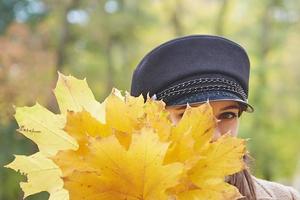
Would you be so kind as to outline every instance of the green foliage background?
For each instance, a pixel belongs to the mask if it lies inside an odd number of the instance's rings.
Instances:
[[[13,105],[22,106],[31,106],[37,101],[55,112],[59,111],[52,92],[57,79],[57,70],[81,78],[86,78],[96,97],[100,101],[109,94],[113,86],[123,90],[129,90],[132,72],[143,56],[154,47],[174,37],[192,34],[214,34],[224,36],[239,43],[248,51],[251,60],[250,103],[256,108],[253,114],[244,113],[241,119],[240,132],[241,137],[249,138],[249,151],[254,159],[252,171],[258,177],[291,185],[299,189],[300,179],[300,70],[299,66],[300,60],[300,0],[251,0],[246,1],[230,0],[89,0],[0,0],[0,196],[0,200],[9,200],[22,199],[22,193],[17,182],[26,178],[11,170],[1,167],[13,160],[13,154],[30,154],[38,150],[33,143],[16,132],[17,126],[13,116]],[[30,199],[46,199],[46,192],[27,198]]]

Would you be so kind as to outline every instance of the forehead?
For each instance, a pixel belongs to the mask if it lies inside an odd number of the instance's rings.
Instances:
[[[233,109],[240,109],[240,106],[238,102],[231,100],[223,100],[219,101],[210,101],[209,103],[215,111],[216,110]],[[184,106],[167,106],[167,109],[170,110],[184,110],[186,107],[186,105],[182,105]],[[204,103],[196,103],[194,104],[190,104],[191,107],[196,107],[201,105]]]

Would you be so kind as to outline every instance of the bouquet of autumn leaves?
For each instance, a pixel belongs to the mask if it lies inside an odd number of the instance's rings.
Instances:
[[[85,80],[79,80],[71,76],[66,76],[59,74],[58,82],[54,91],[61,113],[55,114],[38,104],[31,107],[17,107],[15,117],[19,125],[18,131],[37,144],[40,151],[30,156],[16,155],[15,160],[6,166],[15,170],[19,171],[27,176],[27,182],[20,182],[25,197],[45,190],[50,193],[50,200],[145,200],[200,200],[237,199],[242,197],[237,188],[225,182],[225,177],[242,170],[245,166],[243,159],[245,152],[245,141],[225,134],[216,141],[212,141],[212,136],[217,122],[208,103],[198,107],[188,107],[179,123],[173,124],[163,102],[149,99],[145,102],[142,96],[138,97],[133,97],[128,94],[123,95],[115,88],[102,104],[96,101]]]

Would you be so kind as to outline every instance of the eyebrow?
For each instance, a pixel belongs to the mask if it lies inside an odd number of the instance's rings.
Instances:
[[[227,106],[223,108],[219,109],[222,111],[232,109],[236,109],[240,110],[240,106],[238,105],[231,105]],[[182,106],[178,107],[175,107],[175,110],[179,112],[182,111],[184,111],[186,108],[186,106]]]
[[[187,107],[184,105],[180,106],[173,106],[175,107],[171,106],[167,106],[166,108],[173,108],[175,110],[179,110],[184,109]]]
[[[229,105],[231,106],[227,106],[219,110],[225,111],[223,110],[234,109],[238,109],[239,111],[240,107],[241,106],[235,105]]]

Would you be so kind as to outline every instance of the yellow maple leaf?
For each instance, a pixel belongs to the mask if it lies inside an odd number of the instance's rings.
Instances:
[[[205,150],[200,153],[200,158],[191,169],[188,170],[187,175],[187,179],[189,183],[193,183],[193,189],[191,190],[181,191],[178,193],[179,199],[189,199],[193,196],[197,194],[204,199],[237,199],[242,197],[236,188],[224,182],[224,177],[240,171],[244,168],[243,156],[246,150],[245,149],[244,140],[232,137],[228,134],[225,134],[215,142],[214,142],[207,146]]]
[[[144,126],[148,127],[148,126],[153,128],[157,133],[162,141],[168,141],[170,136],[172,127],[172,123],[170,119],[169,113],[165,108],[165,103],[162,101],[155,101],[149,98],[148,97],[147,101],[144,106],[144,111],[146,115],[146,120],[145,118]]]
[[[107,125],[118,131],[125,133],[129,133],[137,129],[138,127],[139,119],[144,116],[143,115],[143,109],[140,109],[143,107],[144,103],[143,97],[141,96],[137,98],[132,98],[128,96],[124,98],[120,98],[116,89],[113,89],[112,93],[107,98],[105,101],[106,103],[105,112],[106,110],[106,121]]]
[[[69,200],[68,193],[71,200],[82,199],[94,200],[137,199],[178,199],[182,200],[193,199],[236,199],[242,196],[235,187],[225,182],[225,177],[240,171],[244,168],[243,156],[246,150],[244,140],[226,135],[212,143],[212,136],[216,123],[211,106],[207,103],[198,107],[188,107],[177,125],[173,124],[163,102],[149,99],[145,102],[142,96],[138,97],[131,97],[128,93],[124,96],[115,88],[102,104],[96,101],[85,80],[78,80],[71,76],[59,75],[58,83],[54,91],[61,111],[60,115],[55,115],[38,104],[32,107],[17,108],[15,116],[20,127],[19,131],[38,145],[40,152],[28,157],[16,157],[15,161],[6,166],[26,174],[29,182],[20,184],[26,196],[42,191],[49,191],[51,200]],[[51,181],[47,184],[40,186],[41,181],[49,178]],[[34,166],[38,160],[38,166]]]
[[[94,117],[101,122],[105,122],[105,117],[104,104],[101,104],[97,101],[96,101],[94,96],[87,84],[86,79],[82,80],[79,80],[71,76],[65,76],[60,73],[57,74],[59,75],[56,87],[54,91],[61,113],[65,114],[69,111],[73,111],[78,112],[84,109],[90,113]]]
[[[108,199],[112,200],[135,199],[142,199],[146,200],[155,199],[167,199],[166,189],[176,185],[183,167],[181,163],[175,163],[164,165],[163,160],[168,147],[168,143],[159,142],[159,137],[150,129],[143,129],[141,133],[132,135],[132,141],[128,150],[123,147],[115,136],[112,136],[98,140],[96,139],[92,140],[90,145],[91,151],[88,162],[92,165],[95,170],[94,172],[83,172],[80,177],[78,172],[73,175],[68,176],[66,180],[66,187],[70,192],[71,199],[81,199],[84,197],[92,197],[95,199]],[[80,196],[76,193],[79,188],[81,192]],[[72,191],[76,192],[73,194]]]
[[[27,182],[20,184],[24,192],[24,197],[43,191],[48,191],[50,194],[50,200],[69,200],[68,193],[63,187],[64,182],[60,179],[61,171],[58,166],[55,165],[53,161],[45,157],[46,156],[39,152],[30,156],[14,156],[16,157],[14,161],[8,165],[5,166],[19,171],[27,175]]]
[[[77,142],[78,142],[81,149],[79,150],[84,150],[82,149],[87,142],[87,138],[90,137],[106,137],[112,134],[111,127],[110,127],[106,124],[104,124],[95,118],[88,112],[84,110],[83,111],[77,112],[69,111],[67,114],[67,121],[65,125],[64,130],[65,131],[74,138],[75,138]]]
[[[113,89],[111,94],[106,98],[105,102],[106,124],[111,127],[114,133],[122,145],[127,148],[129,147],[131,140],[131,134],[140,128],[139,126],[142,118],[144,114],[143,110],[144,100],[142,96],[135,98],[131,97],[127,94],[124,98],[117,89]]]
[[[243,197],[239,192],[238,189],[227,183],[226,182],[225,184],[223,179],[216,179],[213,184],[208,185],[203,188],[199,188],[195,189],[195,188],[189,190],[185,192],[183,192],[177,195],[177,199],[180,200],[191,200],[189,199],[198,200],[234,200],[239,199]]]
[[[171,144],[170,148],[166,157],[166,162],[173,162],[177,161],[184,162],[193,161],[195,160],[195,156],[199,157],[199,154],[204,147],[211,141],[212,136],[216,123],[212,110],[208,104],[197,107],[190,107],[188,106],[182,118],[178,123],[178,124],[172,127],[170,139],[171,140]]]
[[[66,133],[63,129],[65,125],[65,117],[60,115],[56,115],[49,111],[45,108],[38,104],[31,107],[24,107],[16,108],[16,112],[15,117],[19,125],[18,131],[36,143],[40,151],[48,155],[54,155],[60,150],[65,150],[70,149],[75,150],[79,147],[75,139]]]
[[[98,121],[87,111],[84,110],[80,112],[75,112],[71,111],[67,112],[67,121],[64,130],[72,136],[72,137],[76,139],[77,143],[79,144],[79,148],[75,151],[71,150],[67,151],[61,151],[56,155],[52,157],[56,164],[59,165],[62,170],[64,177],[71,173],[75,170],[89,170],[89,165],[85,162],[84,157],[90,152],[87,146],[89,137],[106,137],[112,134],[111,129],[107,125],[102,123]]]

